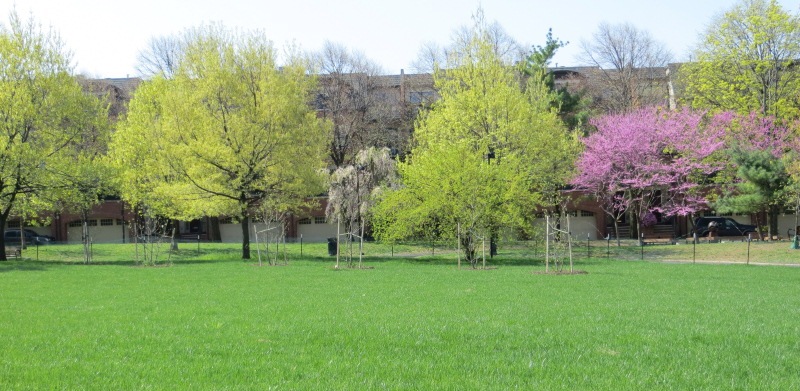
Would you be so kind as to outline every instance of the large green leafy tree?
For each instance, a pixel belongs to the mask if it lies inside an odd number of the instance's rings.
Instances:
[[[717,110],[733,110],[741,114],[756,112],[782,119],[796,118],[798,114],[798,97],[800,93],[800,70],[796,63],[800,55],[800,17],[788,12],[775,0],[743,0],[710,24],[696,51],[694,61],[683,65],[680,69],[681,79],[685,87],[685,98],[693,107]]]
[[[12,11],[7,26],[0,27],[0,108],[0,227],[5,226],[10,216],[31,217],[44,210],[53,208],[53,202],[65,187],[64,173],[72,171],[76,147],[85,137],[86,131],[104,120],[106,114],[95,97],[84,92],[72,72],[70,60],[58,35],[53,32],[44,32],[32,19],[25,21]],[[5,245],[4,238],[0,235],[0,245]],[[5,259],[5,252],[0,252],[0,259]]]
[[[79,136],[72,139],[62,154],[70,162],[50,171],[54,174],[55,185],[50,193],[54,196],[53,203],[60,210],[76,211],[80,213],[82,229],[82,241],[84,249],[84,261],[88,263],[91,259],[91,238],[89,234],[88,218],[92,208],[108,196],[117,193],[113,186],[114,172],[107,158],[107,150],[113,124],[109,121],[108,110],[113,103],[109,94],[85,83],[82,87],[86,92],[102,99],[87,98],[82,108],[87,117],[83,124],[83,130]]]
[[[259,33],[234,33],[220,26],[206,26],[188,32],[174,72],[169,80],[158,76],[142,84],[131,102],[127,118],[114,136],[112,154],[120,173],[120,186],[125,199],[156,214],[175,219],[190,219],[202,216],[228,215],[240,218],[243,238],[242,258],[250,258],[249,222],[258,205],[268,204],[272,207],[288,207],[294,200],[321,191],[318,170],[322,167],[328,130],[311,109],[308,102],[316,80],[309,76],[304,62],[293,57],[285,65],[278,64],[276,52],[272,44]]]
[[[448,63],[448,70],[435,75],[435,84],[441,97],[428,111],[421,114],[415,129],[415,138],[410,157],[398,166],[403,184],[394,191],[386,193],[376,210],[375,232],[379,238],[394,239],[434,235],[443,238],[458,238],[464,249],[466,259],[474,265],[477,259],[476,252],[482,242],[504,228],[529,228],[532,210],[543,203],[545,191],[555,189],[564,182],[572,169],[577,146],[552,108],[550,92],[540,76],[529,78],[529,84],[523,91],[514,67],[504,64],[493,48],[486,31],[479,23],[474,29],[469,45]]]

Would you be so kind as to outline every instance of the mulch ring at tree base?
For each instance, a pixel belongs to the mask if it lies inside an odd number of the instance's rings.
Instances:
[[[373,266],[365,266],[359,267],[355,266],[351,267],[345,266],[339,266],[338,269],[335,265],[330,268],[334,271],[355,270],[371,270],[376,268]]]
[[[587,271],[579,270],[575,270],[571,271],[565,270],[557,271],[559,270],[554,270],[552,271],[536,271],[532,272],[532,274],[537,275],[573,275],[588,274],[588,272]]]
[[[288,266],[288,264],[282,262],[277,264],[271,264],[267,262],[262,262],[262,264],[256,263],[251,264],[250,266],[257,267],[273,267],[284,266]]]

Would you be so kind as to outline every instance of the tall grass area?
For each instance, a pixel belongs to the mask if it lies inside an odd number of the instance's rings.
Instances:
[[[182,244],[179,253],[171,255],[172,266],[142,267],[132,262],[132,245],[95,246],[94,264],[82,265],[80,246],[52,246],[39,249],[39,262],[26,252],[27,259],[0,263],[0,389],[566,389],[609,390],[632,389],[800,389],[800,267],[644,262],[607,259],[599,250],[590,260],[576,256],[576,267],[589,273],[578,275],[541,275],[542,263],[522,250],[502,251],[489,270],[456,269],[454,252],[424,247],[375,245],[367,249],[366,270],[335,270],[324,244],[305,245],[301,258],[298,245],[291,245],[289,266],[257,267],[257,259],[241,261],[237,245]]]

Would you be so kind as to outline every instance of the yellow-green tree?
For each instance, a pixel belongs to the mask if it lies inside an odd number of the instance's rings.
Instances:
[[[569,178],[577,150],[576,139],[570,135],[550,105],[552,98],[543,77],[530,77],[524,91],[514,67],[504,63],[493,48],[486,30],[480,23],[473,30],[469,45],[450,60],[447,70],[435,74],[435,84],[441,97],[429,110],[421,114],[415,128],[414,146],[408,159],[397,166],[403,184],[394,191],[386,193],[376,209],[375,230],[378,238],[392,240],[417,236],[455,238],[457,234],[467,260],[475,266],[481,242],[505,229],[529,229],[536,208],[547,202],[545,194],[555,190]]]
[[[23,20],[13,11],[6,26],[0,26],[0,228],[5,225],[10,216],[25,218],[54,207],[53,201],[65,190],[64,173],[72,171],[75,146],[87,135],[86,131],[104,120],[106,113],[95,97],[84,92],[73,74],[69,56],[64,50],[64,44],[54,31],[44,32],[33,19]],[[5,261],[5,252],[0,252],[0,259]],[[5,246],[4,238],[0,237],[0,245]]]
[[[800,114],[797,97],[800,92],[800,68],[796,65],[800,54],[800,19],[798,15],[786,12],[776,0],[742,0],[711,23],[696,50],[694,61],[681,66],[679,76],[685,87],[685,99],[695,108],[718,110],[732,110],[744,115],[754,112],[782,119],[796,118]]]
[[[242,258],[250,258],[249,222],[258,205],[276,200],[285,205],[292,204],[292,200],[319,192],[321,187],[317,171],[322,167],[328,131],[326,124],[318,119],[308,104],[316,80],[309,76],[304,62],[294,56],[284,64],[279,64],[274,46],[259,32],[235,33],[221,26],[205,26],[187,32],[174,74],[168,79],[158,76],[143,83],[134,96],[126,119],[114,136],[111,152],[120,174],[119,181],[123,198],[153,214],[178,219],[190,219],[206,216],[226,215],[240,218],[243,238]]]
[[[85,102],[82,106],[87,119],[82,123],[82,132],[76,137],[72,138],[62,153],[69,163],[50,170],[54,177],[54,185],[50,193],[57,210],[66,210],[80,213],[82,229],[81,239],[84,250],[84,262],[91,262],[91,238],[89,234],[88,218],[92,208],[102,202],[104,197],[116,194],[113,184],[114,173],[106,155],[113,125],[108,115],[108,108],[112,105],[110,94],[95,89],[87,83],[82,86],[86,93],[91,95],[84,98]],[[99,94],[104,99],[96,99]]]

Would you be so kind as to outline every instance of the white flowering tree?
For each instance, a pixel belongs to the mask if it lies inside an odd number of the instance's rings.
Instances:
[[[343,166],[335,170],[330,177],[328,206],[326,212],[328,219],[336,222],[338,227],[343,227],[345,232],[338,237],[344,237],[348,267],[353,265],[352,249],[354,238],[359,238],[359,267],[361,267],[364,235],[370,215],[370,210],[378,193],[391,183],[395,170],[395,165],[388,148],[377,148],[371,147],[358,152],[354,160],[354,164]],[[338,250],[336,267],[339,267]]]

